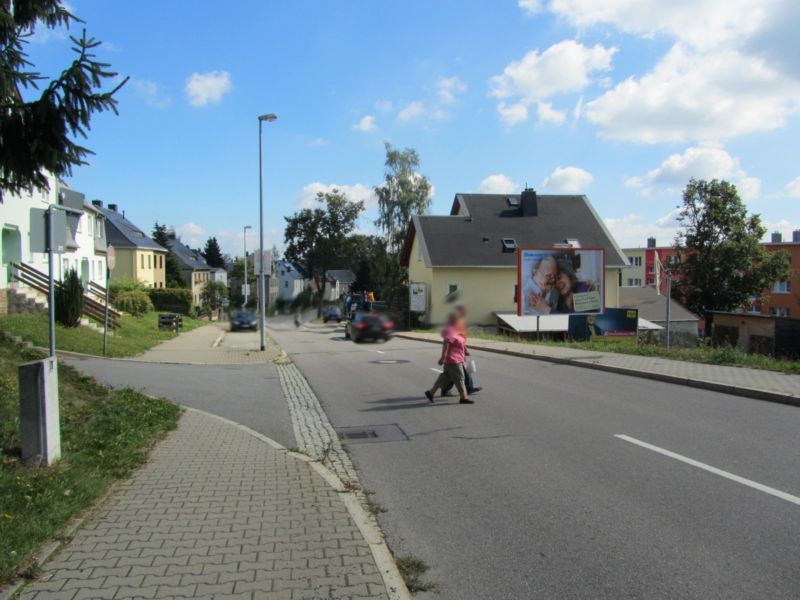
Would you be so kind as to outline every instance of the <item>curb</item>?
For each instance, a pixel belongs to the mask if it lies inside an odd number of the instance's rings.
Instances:
[[[681,376],[639,370],[596,363],[590,363],[575,359],[563,358],[489,347],[474,343],[470,343],[470,348],[481,351],[542,361],[571,366],[591,369],[670,383],[694,388],[720,392],[743,397],[800,407],[800,396],[791,395],[757,389],[738,386],[712,381],[686,378]],[[440,344],[441,342],[413,336],[397,332],[395,337],[435,344]]]
[[[293,458],[309,464],[340,496],[351,517],[369,546],[384,583],[389,600],[413,600],[408,590],[381,531],[370,519],[366,511],[361,505],[356,494],[346,488],[337,475],[321,463],[301,454],[290,451],[280,443],[243,425],[211,413],[190,407],[182,406],[184,410],[216,419],[231,425],[281,451]]]

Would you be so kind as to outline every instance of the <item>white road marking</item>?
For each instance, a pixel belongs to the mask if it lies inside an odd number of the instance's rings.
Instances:
[[[443,371],[439,369],[430,367],[432,368],[429,369],[431,370],[438,373],[443,373]]]
[[[375,352],[381,354],[385,354],[385,352],[380,350],[376,350]]]
[[[650,450],[709,472],[771,495],[794,504],[800,506],[800,497],[795,496],[779,490],[742,477],[690,458],[656,446],[650,444],[623,434],[615,434],[614,437]]]

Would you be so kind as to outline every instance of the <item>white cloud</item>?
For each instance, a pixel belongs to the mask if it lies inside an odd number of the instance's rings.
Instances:
[[[393,102],[390,100],[379,100],[375,104],[376,111],[385,112],[391,112],[393,109]]]
[[[543,187],[548,190],[554,191],[575,193],[584,191],[592,183],[594,178],[588,171],[574,166],[564,167],[559,166],[544,180]]]
[[[509,194],[516,193],[519,189],[519,185],[504,174],[493,174],[482,180],[478,188],[479,193],[494,194]]]
[[[735,50],[724,50],[699,54],[677,43],[651,71],[641,77],[630,77],[588,104],[585,109],[588,119],[597,126],[601,135],[609,138],[648,143],[687,141],[714,141],[754,132],[776,129],[784,125],[788,117],[800,110],[800,82],[784,76],[757,57],[748,56]]]
[[[414,101],[405,105],[398,113],[398,118],[400,121],[407,122],[417,120],[424,116],[426,112],[426,109],[424,103],[420,101]]]
[[[298,199],[297,205],[299,209],[310,208],[317,208],[319,204],[316,199],[318,193],[328,193],[335,189],[346,195],[349,200],[354,201],[363,201],[365,205],[365,209],[369,210],[378,204],[372,187],[359,183],[351,185],[329,184],[324,184],[320,182],[314,182],[304,186]]]
[[[439,79],[436,85],[438,94],[442,103],[449,104],[454,102],[457,95],[467,91],[467,87],[456,75],[448,78],[443,77]]]
[[[504,102],[500,102],[497,106],[497,110],[502,120],[507,126],[511,127],[528,119],[528,109],[524,104],[520,103],[508,105]]]
[[[175,227],[175,233],[180,238],[183,243],[192,248],[201,248],[206,241],[203,235],[207,231],[203,227],[191,221],[182,225]]]
[[[651,223],[646,222],[641,215],[633,214],[626,215],[620,218],[605,218],[604,222],[619,245],[624,248],[636,248],[645,246],[648,237],[654,237],[659,245],[671,245],[675,238],[675,234],[678,229],[678,224],[676,220],[677,212],[673,211]]]
[[[537,115],[540,123],[548,123],[558,125],[562,124],[566,119],[566,113],[562,111],[553,108],[551,103],[540,101],[537,106]]]
[[[599,44],[588,47],[574,40],[565,40],[551,46],[541,53],[537,50],[531,51],[518,61],[512,61],[504,70],[502,75],[493,76],[490,80],[491,95],[501,99],[516,97],[526,104],[530,104],[558,93],[579,91],[590,83],[590,76],[597,71],[605,71],[611,68],[611,61],[616,49],[605,47]]]
[[[663,186],[668,192],[675,192],[685,186],[691,178],[704,179],[726,179],[736,184],[741,196],[747,200],[756,199],[760,194],[761,180],[748,175],[741,167],[738,158],[732,156],[723,148],[716,146],[689,147],[682,154],[673,154],[666,158],[659,166],[642,176],[632,177],[625,181],[627,186],[641,189],[644,195],[650,195],[654,186]]]
[[[580,96],[573,110],[573,118],[576,122],[582,117],[584,108],[584,97]]]
[[[788,183],[787,183],[784,189],[787,194],[793,197],[800,198],[800,176],[799,176]]]
[[[359,131],[363,132],[367,132],[375,130],[377,126],[375,118],[373,115],[366,115],[357,123],[352,126],[353,129]]]
[[[666,35],[699,48],[704,49],[738,41],[758,31],[777,7],[792,0],[602,0],[551,0],[547,9],[565,18],[570,24],[580,29],[602,24],[612,25],[623,32],[646,37],[653,37],[659,34]]]
[[[147,104],[156,108],[165,108],[171,104],[171,98],[165,94],[158,84],[150,80],[136,79],[132,79],[130,82],[136,92]]]
[[[187,79],[185,90],[191,105],[199,107],[219,103],[224,95],[228,93],[232,88],[232,81],[230,75],[227,71],[211,71],[206,73],[194,73]]]
[[[542,0],[518,0],[518,6],[525,12],[530,15],[537,14],[543,8],[542,4]]]

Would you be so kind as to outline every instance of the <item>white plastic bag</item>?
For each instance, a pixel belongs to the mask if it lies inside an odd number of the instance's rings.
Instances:
[[[474,359],[470,359],[467,369],[469,373],[473,375],[477,373],[477,365],[475,360]]]

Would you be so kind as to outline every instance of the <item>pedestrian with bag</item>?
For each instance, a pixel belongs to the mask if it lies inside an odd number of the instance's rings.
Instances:
[[[465,385],[469,394],[479,393],[483,388],[475,385],[474,377],[472,373],[477,371],[474,360],[470,360],[468,365],[465,358],[464,372],[465,376]],[[455,308],[454,313],[457,325],[464,336],[465,342],[465,357],[469,357],[471,352],[466,348],[467,340],[467,323],[466,319],[467,311],[466,306],[460,305]],[[451,396],[450,392],[455,384],[451,381],[443,387],[441,393],[442,397]]]
[[[459,393],[461,404],[475,404],[469,398],[465,380],[466,338],[458,324],[458,316],[454,314],[448,319],[448,324],[443,333],[442,353],[438,362],[443,368],[443,372],[439,375],[431,389],[425,391],[425,395],[431,403],[434,403],[434,394],[448,383],[452,381]]]

